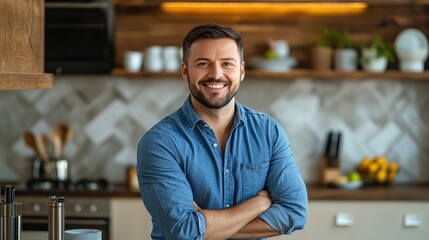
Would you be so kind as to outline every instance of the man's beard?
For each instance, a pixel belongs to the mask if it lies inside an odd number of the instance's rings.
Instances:
[[[204,96],[203,92],[193,87],[190,83],[190,79],[189,74],[187,74],[188,86],[193,97],[198,101],[204,106],[211,109],[220,109],[227,105],[230,101],[234,98],[238,91],[238,87],[234,92],[228,92],[228,94],[219,101],[213,102],[212,102],[207,98]],[[225,81],[218,79],[214,79],[213,78],[206,80],[214,83],[222,83]]]

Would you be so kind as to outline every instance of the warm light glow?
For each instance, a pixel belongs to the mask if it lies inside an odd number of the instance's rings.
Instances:
[[[277,2],[267,3],[253,3],[211,2],[162,2],[161,7],[165,12],[210,13],[220,12],[225,13],[265,13],[269,14],[276,13],[290,13],[297,12],[301,13],[333,15],[334,14],[346,14],[363,12],[367,7],[367,3],[281,3]]]

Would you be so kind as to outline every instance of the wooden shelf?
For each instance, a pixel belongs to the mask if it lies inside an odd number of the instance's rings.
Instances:
[[[270,72],[258,70],[248,69],[246,71],[246,78],[266,78],[290,80],[298,78],[303,78],[322,79],[326,80],[331,79],[336,79],[359,80],[366,79],[389,80],[400,80],[423,81],[429,81],[429,70],[422,73],[410,73],[394,70],[390,70],[383,73],[375,73],[363,71],[348,72],[330,71],[319,71],[308,69],[294,69],[288,72]],[[168,72],[154,73],[143,72],[131,73],[119,68],[117,68],[112,71],[112,75],[117,76],[121,76],[133,78],[150,77],[160,78],[175,77],[180,78],[181,76],[180,72],[166,73]]]
[[[429,70],[422,73],[413,73],[403,72],[395,70],[389,70],[383,73],[377,73],[362,71],[347,72],[333,71],[319,71],[307,69],[295,69],[288,72],[269,72],[257,70],[250,70],[246,71],[246,77],[263,78],[272,78],[291,79],[307,77],[307,78],[322,79],[345,79],[356,80],[367,79],[390,80],[406,80],[425,81],[429,81]]]
[[[45,88],[52,88],[53,84],[53,74],[41,73],[0,73],[0,90],[20,90],[24,89]]]
[[[169,78],[173,77],[181,78],[181,73],[179,72],[164,72],[154,73],[141,71],[135,73],[129,72],[122,68],[117,68],[113,69],[111,74],[114,76],[121,76],[133,78],[137,78],[146,77],[144,78],[150,77],[161,78],[165,78],[169,77]]]

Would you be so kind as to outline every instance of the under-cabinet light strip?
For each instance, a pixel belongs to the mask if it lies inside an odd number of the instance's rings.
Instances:
[[[300,12],[318,14],[337,14],[358,13],[363,11],[367,8],[367,4],[359,2],[349,3],[296,3],[274,2],[269,3],[255,2],[246,3],[240,2],[163,2],[160,7],[166,12],[230,12],[243,13],[248,12],[269,13],[283,13]]]

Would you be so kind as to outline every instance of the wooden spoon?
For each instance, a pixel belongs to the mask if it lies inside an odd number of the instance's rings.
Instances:
[[[35,137],[32,132],[28,131],[25,131],[24,134],[24,140],[27,145],[34,150],[37,156],[38,157],[40,158],[41,157],[40,154],[39,148],[38,148]]]
[[[44,134],[37,134],[36,137],[36,144],[38,147],[40,155],[40,157],[42,160],[43,161],[47,161],[49,160],[47,155],[46,150],[47,146],[46,137],[44,137]]]
[[[53,152],[55,157],[58,158],[60,157],[61,153],[61,144],[62,140],[61,139],[61,135],[60,130],[58,126],[57,126],[53,128],[51,132],[51,137],[53,145]]]
[[[69,143],[73,136],[73,133],[71,129],[67,124],[63,123],[62,123],[58,125],[58,127],[60,132],[61,140],[61,156],[64,156],[65,146]]]

